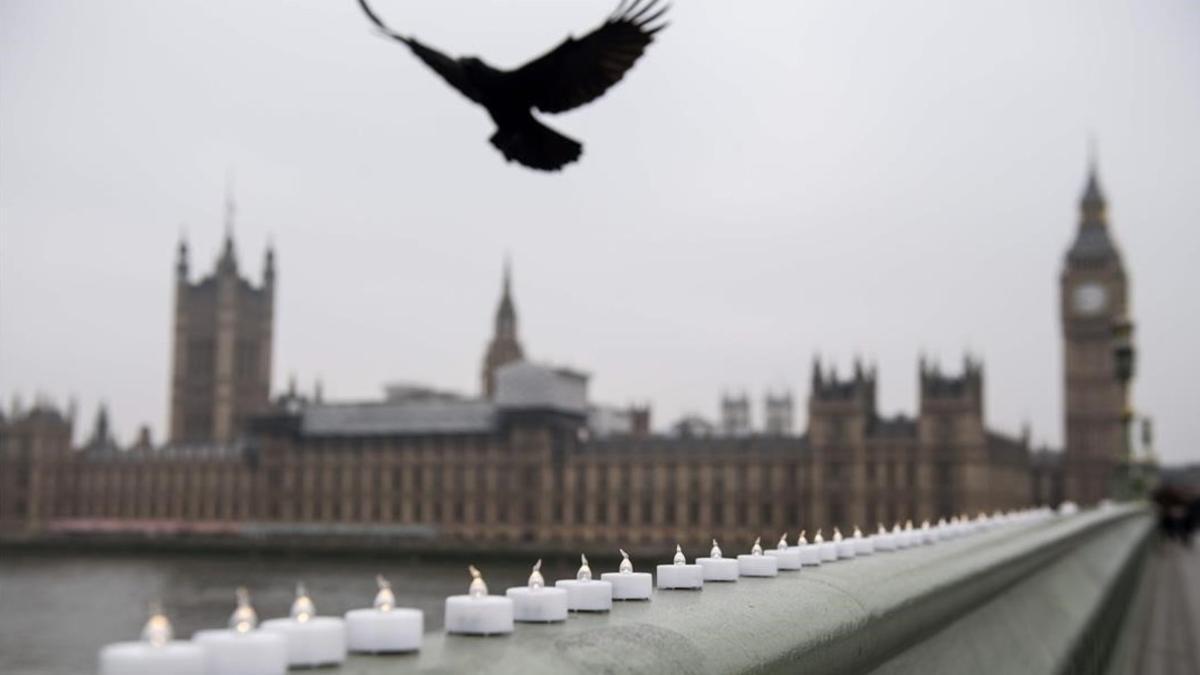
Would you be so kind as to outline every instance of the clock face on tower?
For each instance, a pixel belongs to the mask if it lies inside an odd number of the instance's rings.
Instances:
[[[1082,283],[1074,289],[1072,300],[1075,311],[1082,315],[1096,315],[1103,311],[1107,305],[1107,291],[1103,285],[1094,282]]]

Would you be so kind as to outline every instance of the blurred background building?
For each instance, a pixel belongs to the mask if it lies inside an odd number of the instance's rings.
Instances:
[[[1073,499],[1089,504],[1109,495],[1120,465],[1129,458],[1127,389],[1113,360],[1114,327],[1129,326],[1127,280],[1106,217],[1104,197],[1092,166],[1081,203],[1081,219],[1064,261],[1060,285],[1066,407],[1064,452],[1031,448],[1028,430],[1015,437],[987,427],[984,363],[968,355],[953,373],[922,357],[916,370],[920,398],[915,414],[884,417],[876,409],[876,367],[857,361],[846,376],[818,360],[812,364],[806,429],[795,430],[792,392],[766,392],[758,428],[748,392],[721,394],[718,423],[690,414],[662,432],[653,431],[650,405],[611,406],[589,400],[587,374],[530,361],[521,347],[510,267],[506,262],[492,336],[484,349],[479,396],[440,391],[414,384],[391,384],[377,401],[325,401],[319,388],[305,395],[293,383],[272,401],[270,392],[276,270],[273,250],[266,250],[262,282],[257,287],[239,274],[229,209],[226,240],[212,275],[192,283],[186,243],[179,245],[169,439],[156,445],[146,430],[132,447],[120,448],[108,432],[108,411],[102,410],[84,447],[72,447],[75,413],[43,399],[0,415],[0,528],[33,536],[96,533],[208,535],[222,537],[313,535],[410,538],[423,547],[503,544],[570,549],[589,542],[657,549],[675,542],[698,547],[712,538],[733,538],[922,520]]]

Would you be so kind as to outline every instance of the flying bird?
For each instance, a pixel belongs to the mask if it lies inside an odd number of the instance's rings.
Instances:
[[[546,113],[565,112],[597,99],[620,80],[635,63],[666,23],[657,23],[669,7],[658,7],[659,0],[622,0],[614,12],[597,28],[580,39],[570,37],[546,54],[514,70],[499,70],[474,57],[452,58],[388,27],[363,0],[358,0],[367,17],[386,35],[408,46],[416,56],[462,94],[487,110],[497,128],[489,140],[509,160],[542,171],[555,171],[578,159],[582,150],[581,144],[541,123],[533,114],[534,109]]]

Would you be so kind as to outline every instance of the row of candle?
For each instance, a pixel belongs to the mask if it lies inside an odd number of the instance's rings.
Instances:
[[[298,586],[289,617],[264,621],[260,627],[246,589],[237,589],[237,606],[226,629],[196,632],[191,642],[172,640],[171,624],[156,606],[142,633],[142,641],[119,643],[105,647],[100,654],[100,675],[138,675],[169,672],[184,675],[280,675],[289,668],[339,665],[350,651],[368,653],[399,653],[420,650],[425,620],[420,609],[398,608],[389,583],[380,575],[373,608],[348,611],[343,618],[319,616],[302,583]],[[819,529],[810,543],[802,531],[795,546],[789,545],[785,533],[774,549],[764,550],[757,538],[749,553],[726,559],[715,538],[709,555],[689,564],[679,545],[671,563],[657,566],[657,588],[664,590],[702,589],[705,581],[735,581],[740,577],[774,577],[782,570],[799,570],[804,567],[931,544],[999,526],[1042,520],[1054,512],[1044,508],[967,519],[957,517],[914,528],[911,522],[888,529],[881,525],[875,534],[865,536],[857,529],[847,538],[836,528],[828,541]],[[525,586],[508,588],[504,596],[491,595],[478,569],[469,565],[471,580],[467,594],[446,598],[445,626],[448,633],[474,635],[501,635],[513,632],[515,622],[562,622],[570,612],[608,612],[616,600],[651,600],[654,584],[649,573],[637,573],[624,550],[618,572],[605,573],[596,581],[585,555],[574,580],[560,580],[552,587],[546,585],[538,559]],[[1078,507],[1067,501],[1058,509],[1061,514],[1075,513]]]
[[[372,608],[351,610],[342,618],[319,616],[303,584],[298,584],[289,617],[272,619],[259,623],[245,587],[236,590],[237,606],[229,620],[227,629],[198,631],[190,642],[174,640],[170,623],[156,604],[142,634],[142,641],[119,643],[105,647],[100,654],[100,674],[105,675],[144,675],[167,673],[183,675],[280,675],[290,667],[314,667],[336,665],[344,661],[349,651],[369,653],[399,653],[415,651],[420,648],[424,631],[424,613],[418,609],[398,608],[389,583],[381,576],[377,576],[378,591]]]

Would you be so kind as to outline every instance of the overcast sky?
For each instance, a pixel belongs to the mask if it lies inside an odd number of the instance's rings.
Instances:
[[[1141,362],[1134,402],[1156,421],[1160,454],[1169,461],[1200,460],[1200,282],[1200,5],[1192,1],[936,1],[678,0],[669,26],[625,80],[596,103],[546,122],[585,143],[583,161],[554,176],[507,165],[487,142],[491,121],[397,45],[374,35],[353,0],[0,0],[0,395],[78,397],[84,428],[105,399],[124,441],[144,422],[161,438],[166,420],[174,248],[182,230],[191,244],[193,274],[210,272],[219,248],[225,174],[235,174],[238,254],[243,268],[259,279],[265,242],[274,238],[280,263],[273,384],[281,389],[294,372],[306,388],[321,376],[328,398],[376,398],[384,381],[414,381],[473,392],[497,297],[503,255],[512,252],[521,337],[530,356],[590,371],[592,399],[611,403],[652,402],[658,428],[691,411],[714,417],[721,390],[745,390],[756,398],[756,424],[766,388],[789,388],[805,401],[812,358],[818,352],[847,372],[856,354],[879,363],[881,411],[911,413],[916,406],[917,357],[923,350],[956,371],[967,349],[985,361],[989,425],[1015,434],[1027,419],[1037,442],[1062,443],[1062,384],[1057,282],[1084,181],[1089,131],[1097,136],[1102,180],[1129,275]],[[494,64],[512,67],[599,22],[616,0],[374,0],[389,22],[452,54],[477,54]]]

